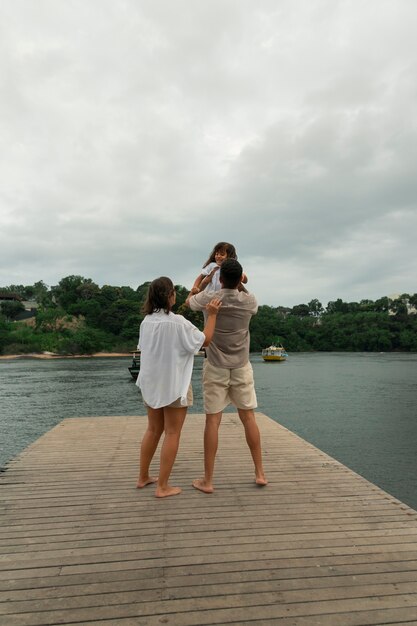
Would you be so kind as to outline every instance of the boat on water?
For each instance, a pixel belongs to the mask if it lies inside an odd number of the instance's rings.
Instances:
[[[262,357],[265,362],[278,362],[285,361],[288,355],[285,349],[282,345],[272,345],[262,350]]]
[[[128,369],[133,379],[136,380],[139,374],[140,366],[140,351],[138,350],[134,350],[136,351],[132,351],[132,362]]]

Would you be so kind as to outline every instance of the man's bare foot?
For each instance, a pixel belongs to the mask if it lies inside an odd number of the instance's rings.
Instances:
[[[269,483],[263,474],[256,477],[255,480],[256,485],[261,486],[265,486]]]
[[[177,487],[169,487],[169,486],[165,488],[157,487],[155,493],[155,497],[161,498],[166,497],[172,496],[181,493],[181,488]]]
[[[213,493],[214,489],[212,485],[210,484],[206,484],[206,483],[205,479],[197,479],[193,481],[192,486],[196,489],[208,494],[209,494]]]
[[[136,487],[140,489],[150,484],[156,483],[158,479],[154,477],[149,477],[145,479],[143,479],[139,478]]]

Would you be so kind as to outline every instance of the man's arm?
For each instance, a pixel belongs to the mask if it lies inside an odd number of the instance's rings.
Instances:
[[[212,299],[209,294],[207,294],[203,291],[198,294],[194,295],[190,292],[184,304],[190,308],[194,311],[204,311],[207,305],[210,301]]]

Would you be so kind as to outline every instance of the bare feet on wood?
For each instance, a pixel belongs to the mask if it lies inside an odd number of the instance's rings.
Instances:
[[[155,493],[155,497],[160,498],[172,496],[181,493],[181,488],[177,487],[171,487],[169,486],[165,488],[162,488],[158,486],[156,489]]]
[[[210,484],[206,483],[205,479],[197,479],[193,481],[192,486],[196,489],[205,493],[209,494],[213,493],[214,489],[212,484]]]
[[[148,477],[143,479],[139,477],[136,488],[137,487],[139,489],[144,487],[150,484],[152,484],[156,483],[158,479],[157,478],[148,476]]]

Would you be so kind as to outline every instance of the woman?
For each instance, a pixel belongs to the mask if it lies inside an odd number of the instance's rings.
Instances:
[[[155,497],[165,497],[180,494],[181,488],[168,485],[169,477],[177,454],[181,432],[188,406],[192,405],[191,379],[194,355],[201,347],[209,345],[214,332],[217,314],[221,305],[220,300],[213,298],[206,307],[206,321],[203,333],[183,316],[174,314],[171,309],[177,300],[173,282],[167,277],[156,278],[150,285],[144,307],[145,317],[141,324],[138,347],[141,352],[140,372],[136,384],[140,387],[148,415],[148,427],[141,444],[140,455],[140,471],[137,487],[142,488],[149,484],[157,482]],[[157,480],[149,475],[149,467],[163,432],[165,433],[161,450],[159,475]]]

